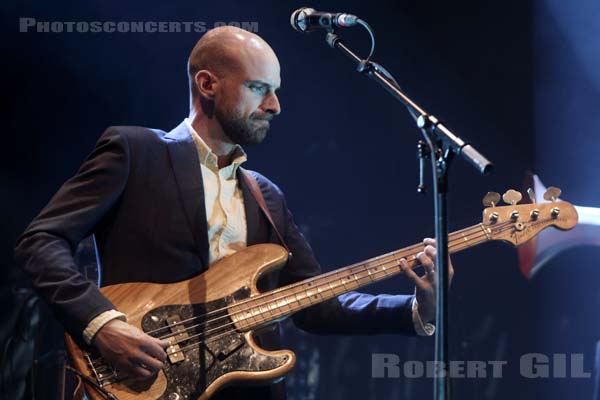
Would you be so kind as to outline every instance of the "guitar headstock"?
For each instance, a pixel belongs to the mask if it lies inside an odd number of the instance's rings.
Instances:
[[[483,212],[483,223],[486,234],[492,240],[498,240],[508,242],[516,247],[532,238],[550,225],[562,230],[572,229],[578,223],[578,215],[574,206],[567,202],[559,200],[560,188],[550,187],[543,197],[551,202],[543,203],[536,203],[533,191],[529,188],[528,193],[532,201],[532,204],[517,204],[522,198],[521,192],[510,189],[501,197],[507,205],[503,206],[496,206],[501,198],[498,193],[490,192],[483,198],[483,203],[487,208]]]

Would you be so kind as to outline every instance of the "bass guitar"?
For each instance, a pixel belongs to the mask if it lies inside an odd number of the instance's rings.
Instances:
[[[258,292],[256,284],[261,276],[286,265],[288,254],[283,247],[273,244],[254,245],[218,261],[205,272],[189,280],[167,284],[145,283],[126,283],[104,287],[99,290],[120,310],[128,316],[128,322],[152,336],[168,340],[170,345],[166,350],[169,359],[158,374],[144,382],[120,378],[92,347],[80,347],[66,334],[66,344],[73,368],[81,378],[88,397],[94,400],[101,399],[135,400],[146,399],[208,399],[221,388],[232,383],[269,383],[283,378],[294,367],[295,355],[291,350],[268,351],[259,347],[254,339],[254,332],[287,317],[300,310],[356,289],[401,274],[399,260],[405,258],[412,269],[418,266],[417,254],[424,246],[420,243],[267,292]],[[504,241],[517,247],[551,225],[564,231],[577,225],[578,216],[574,206],[562,200],[539,204],[517,204],[522,194],[511,190],[504,194],[505,206],[497,206],[501,195],[490,192],[484,199],[483,222],[449,234],[449,252],[454,253],[490,241]]]

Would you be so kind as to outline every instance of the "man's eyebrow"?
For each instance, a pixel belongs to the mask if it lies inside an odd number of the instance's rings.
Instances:
[[[246,82],[246,85],[252,85],[252,84],[264,86],[268,87],[269,89],[274,88],[274,92],[275,91],[281,88],[279,86],[275,87],[272,85],[266,82],[259,80],[251,80]]]

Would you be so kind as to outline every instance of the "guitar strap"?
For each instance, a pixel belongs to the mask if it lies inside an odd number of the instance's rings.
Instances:
[[[275,224],[269,211],[265,201],[261,190],[254,176],[248,171],[240,167],[239,170],[241,178],[243,179],[250,191],[252,195],[257,202],[276,234],[279,240],[282,245],[287,251],[291,258],[292,254],[284,239],[282,235]]]

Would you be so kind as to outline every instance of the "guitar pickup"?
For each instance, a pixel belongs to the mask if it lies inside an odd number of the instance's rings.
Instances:
[[[166,350],[169,360],[173,364],[181,362],[185,360],[185,357],[178,342],[180,342],[190,337],[183,324],[179,324],[181,320],[179,316],[173,316],[166,318],[167,326],[169,326],[171,331],[174,335],[166,339],[171,344]]]
[[[239,337],[235,337],[230,345],[226,348],[218,353],[216,358],[220,361],[222,361],[241,347],[244,343],[244,341]]]

